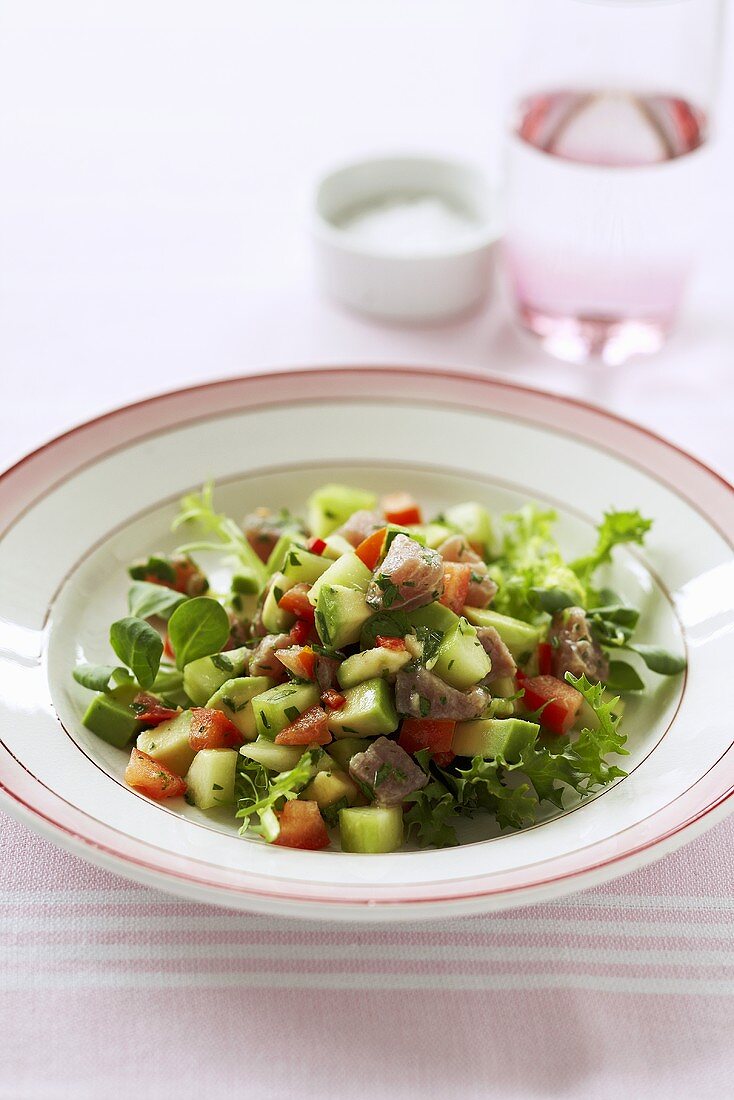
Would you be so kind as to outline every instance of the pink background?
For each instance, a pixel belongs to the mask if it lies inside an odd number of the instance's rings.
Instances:
[[[0,465],[85,417],[166,388],[255,369],[302,363],[429,363],[494,372],[598,403],[661,432],[733,477],[734,321],[731,290],[734,89],[728,72],[722,93],[717,170],[704,201],[708,229],[699,271],[677,337],[659,358],[612,371],[554,364],[511,327],[504,301],[461,324],[416,329],[380,327],[342,312],[320,298],[311,280],[304,224],[310,180],[324,165],[343,156],[399,147],[455,151],[496,167],[502,93],[501,60],[512,4],[474,0],[376,0],[367,8],[325,0],[257,4],[111,0],[104,5],[7,0],[0,43],[0,378]],[[714,1097],[732,1091],[733,897],[732,820],[655,866],[569,900],[494,916],[383,931],[256,918],[183,903],[92,869],[2,816],[0,834],[0,1097],[108,1097],[127,1089],[146,1095],[209,1096],[226,1087],[257,1095],[442,1096]]]

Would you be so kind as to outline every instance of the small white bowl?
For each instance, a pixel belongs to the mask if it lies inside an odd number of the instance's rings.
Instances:
[[[498,220],[489,185],[481,171],[459,160],[424,156],[398,156],[352,162],[321,177],[314,195],[313,236],[317,266],[324,291],[349,307],[374,316],[397,321],[421,321],[442,319],[458,315],[480,304],[491,285],[492,248],[498,236]],[[467,228],[431,247],[388,249],[363,240],[346,225],[340,224],[352,214],[393,198],[435,197],[466,216]]]

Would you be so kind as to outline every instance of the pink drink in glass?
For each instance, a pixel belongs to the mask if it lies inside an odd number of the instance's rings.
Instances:
[[[621,363],[633,354],[656,351],[663,343],[680,305],[697,240],[697,203],[702,197],[703,144],[706,139],[706,117],[684,99],[660,95],[639,95],[614,91],[555,91],[522,100],[509,149],[508,221],[505,242],[506,267],[521,321],[554,355],[580,363],[595,355],[610,363]]]

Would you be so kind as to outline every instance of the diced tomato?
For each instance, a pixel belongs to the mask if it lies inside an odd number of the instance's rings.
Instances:
[[[318,642],[318,636],[315,630],[314,623],[304,619],[298,619],[289,632],[290,638],[293,644],[301,646],[305,645],[310,642]]]
[[[157,800],[162,800],[179,796],[184,794],[186,790],[186,782],[162,764],[149,755],[133,747],[130,759],[125,772],[125,780],[128,785]]]
[[[292,799],[286,802],[279,814],[280,834],[274,842],[277,845],[310,850],[319,850],[330,845],[330,838],[316,801]]]
[[[279,732],[275,738],[275,744],[290,745],[327,744],[333,739],[328,728],[328,717],[325,711],[319,706],[312,706],[300,715],[296,720]]]
[[[315,676],[315,670],[317,657],[311,646],[304,646],[299,655],[300,663],[304,673],[304,678],[313,680]]]
[[[298,618],[313,622],[315,615],[315,610],[307,598],[311,586],[302,582],[285,592],[277,603],[280,608],[294,615]]]
[[[243,736],[236,726],[220,711],[207,708],[193,708],[191,712],[192,719],[188,737],[190,747],[195,750],[238,747],[243,741]]]
[[[404,526],[422,523],[421,510],[412,496],[406,492],[399,492],[385,497],[381,503],[387,520],[392,523],[400,526]]]
[[[540,675],[544,676],[552,674],[552,648],[550,643],[544,642],[538,645],[538,670]]]
[[[529,678],[519,675],[518,683],[524,690],[523,703],[531,712],[543,707],[539,720],[542,726],[550,732],[560,735],[566,734],[572,726],[583,701],[582,695],[572,686],[550,675],[545,675]]]
[[[371,534],[360,543],[356,548],[355,553],[366,566],[369,570],[374,570],[379,560],[383,550],[387,528],[381,528]]]
[[[402,651],[406,649],[405,640],[402,638],[388,636],[378,635],[375,640],[378,647],[384,648],[397,651]]]
[[[164,640],[163,657],[168,661],[175,662],[175,654],[167,631]]]
[[[177,709],[169,708],[163,705],[156,697],[144,692],[136,694],[132,705],[138,720],[150,726],[156,726],[175,717],[181,712]]]
[[[432,754],[451,752],[456,722],[448,719],[406,718],[402,723],[398,740],[398,744],[408,753],[414,753],[427,748]]]
[[[176,578],[172,588],[183,594],[187,594],[189,581],[198,570],[194,563],[187,559],[180,559],[173,562]]]
[[[319,538],[313,537],[308,544],[308,548],[311,553],[318,555],[322,555],[324,550],[326,549],[326,542]]]
[[[330,687],[321,694],[321,701],[331,710],[337,710],[342,708],[346,703],[346,697],[341,693]]]
[[[444,590],[439,602],[461,616],[471,581],[472,566],[468,563],[444,562],[443,569]]]

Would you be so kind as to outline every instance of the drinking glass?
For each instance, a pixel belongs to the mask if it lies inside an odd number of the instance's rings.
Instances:
[[[679,309],[696,250],[710,155],[708,146],[723,18],[722,0],[515,0],[514,9],[521,50],[513,70],[520,75],[507,151],[507,212],[504,258],[510,289],[521,324],[559,358],[582,362],[596,356],[613,365],[636,354],[654,352],[663,345]]]

